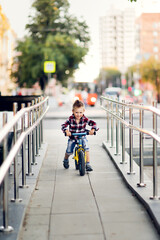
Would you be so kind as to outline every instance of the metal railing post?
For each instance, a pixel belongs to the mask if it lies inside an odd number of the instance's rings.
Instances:
[[[8,225],[8,173],[7,173],[4,179],[3,184],[3,226],[0,226],[0,231],[3,232],[8,232],[13,231],[13,228],[12,227]],[[3,142],[3,162],[6,159],[8,150],[7,149],[7,138],[6,136]],[[3,113],[3,127],[7,122],[7,113]]]
[[[109,113],[107,111],[107,142],[109,142],[109,135],[110,137],[109,130],[110,125],[109,122],[110,124],[109,119]],[[107,101],[107,108],[109,111],[109,101]]]
[[[26,185],[26,148],[25,150],[26,144],[26,140],[25,138],[22,144],[22,186],[19,187],[24,188],[26,188],[30,186]],[[25,114],[21,119],[21,132],[22,134],[25,130]],[[22,103],[21,106],[21,108],[25,108],[25,104]]]
[[[139,161],[140,169],[140,182],[138,183],[137,184],[138,187],[144,187],[147,185],[144,182],[144,170],[143,155],[143,134],[141,131],[139,134],[139,145],[140,153],[139,151],[140,163]],[[139,115],[139,122],[140,128],[143,128],[143,120],[144,110],[141,110],[140,108]]]
[[[40,123],[41,133],[41,143],[43,143],[43,118]],[[41,114],[43,114],[44,105],[41,105]],[[43,98],[41,95],[41,100],[42,102]]]
[[[119,122],[120,121],[116,120],[116,151],[115,155],[119,155]],[[116,115],[119,116],[119,104],[116,103]]]
[[[126,162],[125,159],[125,127],[123,123],[122,124],[122,130],[121,134],[123,135],[121,135],[122,141],[122,159],[120,163],[123,164],[127,163]],[[125,107],[123,104],[122,109],[122,119],[125,120]],[[126,101],[122,100],[123,103],[126,103],[124,102]]]
[[[39,123],[38,127],[39,135],[39,148],[41,148],[41,128]],[[38,117],[42,116],[41,115],[41,106],[39,106],[38,111]],[[41,100],[39,96],[38,98],[38,102],[39,104]]]
[[[130,156],[130,161],[129,170],[128,174],[135,174],[135,171],[133,171],[133,129],[129,128],[129,151],[130,155],[129,158]],[[129,122],[132,126],[133,124],[133,109],[131,108],[129,108]]]
[[[111,149],[114,145],[114,140],[113,127],[113,116],[111,113],[111,147],[110,145]],[[113,114],[113,102],[111,102],[111,111]]]
[[[32,163],[30,164],[35,165],[37,165],[37,163],[35,159],[35,144],[36,146],[35,141],[35,129],[33,129],[32,134]],[[33,108],[32,113],[32,125],[35,121],[35,111]],[[32,100],[32,106],[34,106],[35,102],[36,101]]]
[[[158,180],[157,165],[157,142],[154,138],[153,141],[153,196],[152,196],[149,198],[155,200],[160,199],[158,195]],[[153,113],[153,131],[156,135],[157,133],[157,115]],[[153,104],[154,107],[157,107],[157,101],[154,101]]]
[[[23,200],[19,198],[19,185],[18,170],[18,158],[17,153],[14,159],[14,198],[10,200],[13,202],[20,202]],[[17,122],[13,128],[14,132],[14,144],[16,144],[17,138]],[[17,103],[13,103],[13,114],[16,115],[18,107],[18,104]]]
[[[28,171],[27,175],[29,176],[34,175],[32,172],[31,157],[31,133],[29,133],[28,136]],[[28,111],[28,129],[31,125],[31,113],[32,112]],[[31,103],[28,103],[27,106],[30,107],[31,105]]]
[[[39,135],[38,126],[36,126],[36,156],[39,156],[39,146],[38,148],[39,143],[38,145],[39,139]],[[36,108],[36,121],[38,118],[38,108]],[[38,100],[37,102],[37,97],[35,100],[35,104],[37,104]]]

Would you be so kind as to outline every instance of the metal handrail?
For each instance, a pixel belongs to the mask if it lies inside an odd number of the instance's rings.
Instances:
[[[129,103],[130,104],[123,102],[119,102],[119,101],[106,97],[102,96],[101,95],[100,100],[104,99],[122,106],[125,106],[133,109],[134,107],[134,109],[145,110],[149,111],[158,115],[159,117],[160,115],[160,110],[159,110],[155,107],[151,106],[137,105]],[[102,101],[101,102],[102,104]]]
[[[142,128],[137,127],[131,124],[124,120],[120,117],[119,117],[115,114],[112,112],[111,112],[105,108],[106,107],[101,106],[102,109],[109,113],[113,116],[114,116],[115,119],[118,120],[127,127],[137,131],[141,132],[150,136],[155,139],[159,144],[160,142],[160,137],[156,135],[156,134],[151,131],[145,130]],[[151,107],[153,108],[148,108],[150,107],[143,109],[145,108],[141,108],[141,106],[138,106],[135,108],[140,109],[147,110],[153,113],[157,114],[155,110],[155,108]],[[129,107],[133,109],[135,105],[125,104],[117,102],[120,106],[121,105]],[[115,102],[116,104],[116,101],[114,101]],[[159,113],[160,115],[160,110]]]
[[[107,141],[109,141],[110,134],[109,133],[111,130],[111,147],[113,147],[114,132],[116,133],[116,155],[120,154],[119,153],[119,130],[118,123],[121,122],[121,134],[122,156],[122,161],[119,163],[126,163],[125,158],[125,134],[124,130],[126,126],[129,130],[129,150],[130,170],[127,174],[134,174],[133,167],[133,130],[138,131],[139,133],[139,146],[140,152],[139,150],[140,164],[140,182],[136,184],[140,187],[145,187],[146,185],[144,182],[143,150],[143,134],[151,136],[153,140],[153,195],[150,199],[159,199],[158,192],[157,169],[157,143],[160,143],[160,137],[157,133],[157,116],[160,116],[160,111],[156,107],[157,104],[156,101],[153,104],[153,106],[136,105],[131,103],[125,103],[125,101],[120,102],[120,101],[107,97],[101,96],[100,101],[101,108],[107,112]],[[143,127],[143,115],[144,111],[149,111],[153,116],[153,122],[152,131],[148,130]],[[139,126],[135,126],[133,123],[133,109],[139,109]],[[129,123],[125,119],[125,115],[126,109],[129,109]],[[113,117],[116,121],[116,128],[113,132]],[[119,105],[121,108],[121,113],[119,110]],[[116,111],[112,110],[115,106]],[[111,129],[109,126],[111,120]],[[105,107],[103,102],[105,101]]]
[[[23,141],[28,134],[38,125],[43,118],[47,112],[49,107],[47,107],[46,111],[41,116],[31,127],[26,130],[27,131],[22,132],[20,136],[16,142],[16,143],[13,147],[2,165],[1,164],[0,171],[0,184],[1,184],[3,180],[15,157],[19,150]],[[19,119],[24,116],[25,113],[30,111],[31,110],[35,108],[33,107],[29,107],[25,109],[21,109],[19,112],[20,114],[17,113],[18,116],[14,116],[16,117],[12,120],[15,122],[15,125]],[[13,125],[14,127],[13,123],[6,125],[6,128],[3,132],[4,134],[4,138],[6,135],[6,129],[10,131],[10,125]],[[39,106],[42,104],[36,104]],[[0,133],[1,135],[1,130]]]
[[[11,121],[7,123],[7,113],[3,113],[3,127],[0,131],[0,143],[3,143],[3,161],[0,167],[0,185],[3,181],[3,226],[0,227],[0,231],[9,232],[13,230],[12,226],[8,226],[8,185],[7,180],[8,176],[8,172],[14,160],[14,199],[11,201],[18,202],[22,200],[19,197],[18,171],[17,170],[18,166],[17,159],[18,152],[22,146],[22,187],[27,187],[26,182],[26,174],[25,167],[26,163],[25,150],[26,138],[28,135],[28,175],[33,175],[31,169],[31,165],[35,163],[34,155],[35,151],[34,149],[36,145],[36,152],[38,156],[38,150],[41,146],[41,141],[43,141],[43,137],[42,120],[49,108],[48,103],[49,98],[42,99],[42,97],[38,97],[38,104],[35,96],[35,103],[32,99],[32,107],[29,102],[26,108],[24,104],[21,104],[21,111],[16,112],[17,107],[17,103],[13,103],[13,109],[14,115]],[[6,147],[7,138],[13,128],[14,134],[14,143],[11,149],[8,154]],[[26,112],[28,117],[27,123],[28,121],[27,128],[25,125],[25,116]],[[21,121],[21,126],[20,130],[17,130],[17,126],[20,119]],[[31,144],[32,146],[32,163],[31,160]],[[17,135],[18,131],[19,133],[18,138]],[[32,136],[32,142],[30,141]],[[35,133],[36,135],[36,141],[35,138]]]
[[[36,109],[40,106],[43,105],[47,100],[48,102],[48,98],[47,96],[44,100],[39,103],[38,103],[35,105],[29,107],[23,108],[19,111],[16,114],[13,118],[11,122],[7,123],[1,130],[0,128],[0,143],[2,142],[12,128],[13,128],[20,118],[22,118],[25,114],[25,113],[29,112],[34,109]]]

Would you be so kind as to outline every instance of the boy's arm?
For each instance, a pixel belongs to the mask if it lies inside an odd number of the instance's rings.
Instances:
[[[94,130],[92,131],[94,134],[94,131],[98,131],[96,122],[92,120],[89,120],[88,118],[88,125],[92,127],[91,130]]]
[[[63,123],[61,128],[64,134],[65,132],[66,136],[71,136],[71,133],[68,129],[68,125],[69,127],[70,123],[68,119],[64,124]]]
[[[63,124],[61,125],[61,129],[63,132],[64,134],[68,128],[69,124],[69,120],[68,120]]]

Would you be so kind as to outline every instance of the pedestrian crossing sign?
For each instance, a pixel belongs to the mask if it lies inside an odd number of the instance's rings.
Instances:
[[[45,61],[44,64],[44,72],[47,73],[54,73],[56,70],[56,62],[54,61]]]

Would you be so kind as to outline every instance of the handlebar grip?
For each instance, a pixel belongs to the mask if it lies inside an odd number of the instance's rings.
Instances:
[[[86,135],[89,135],[89,130],[86,130]]]

